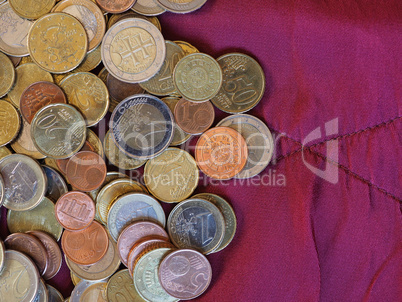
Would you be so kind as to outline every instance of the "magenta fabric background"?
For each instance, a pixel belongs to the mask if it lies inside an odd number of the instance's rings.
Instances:
[[[401,215],[400,204],[402,196],[401,155],[401,60],[402,8],[401,1],[393,0],[384,1],[341,0],[269,1],[210,0],[197,12],[185,15],[164,14],[160,18],[165,39],[188,41],[201,51],[216,57],[226,53],[237,51],[251,55],[259,61],[265,71],[267,90],[260,104],[249,112],[263,120],[278,138],[273,161],[263,173],[266,182],[271,174],[271,184],[258,186],[258,182],[241,184],[232,180],[219,185],[201,183],[196,192],[211,192],[221,195],[232,203],[238,218],[238,229],[235,239],[224,251],[208,256],[214,272],[211,287],[196,301],[402,301],[401,283],[402,279]],[[303,152],[305,161],[317,168],[324,169],[327,161],[338,170],[339,183],[333,184],[319,177],[309,170],[303,161]],[[68,296],[72,288],[67,269],[63,263],[63,270],[50,282]],[[324,136],[309,143],[302,152],[301,143],[316,127],[320,127]],[[338,132],[325,137],[325,123],[338,118]],[[326,152],[327,141],[338,143],[339,159]],[[5,212],[3,208],[1,237],[6,237]],[[273,181],[274,176],[286,179],[283,187]],[[217,110],[216,123],[227,114]],[[168,213],[171,208],[168,204],[165,208]]]

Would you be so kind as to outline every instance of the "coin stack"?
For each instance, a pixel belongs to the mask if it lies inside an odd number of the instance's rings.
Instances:
[[[257,61],[242,53],[229,53],[215,59],[186,42],[164,40],[157,16],[165,12],[188,13],[200,8],[207,0],[126,0],[122,1],[90,0],[10,0],[0,2],[0,110],[0,204],[7,209],[7,223],[10,235],[0,242],[0,286],[0,297],[9,297],[8,301],[65,301],[60,293],[45,282],[57,274],[64,259],[71,272],[71,277],[75,286],[69,301],[175,301],[196,298],[207,289],[211,281],[212,269],[205,255],[220,251],[230,243],[236,232],[236,218],[234,210],[224,198],[210,193],[194,194],[199,182],[200,174],[218,180],[253,178],[267,167],[273,152],[273,138],[267,126],[258,118],[244,113],[255,107],[262,98],[265,88],[264,73]],[[144,166],[143,182],[135,181],[122,172]],[[231,114],[212,128],[216,108]],[[185,149],[184,143],[194,136],[197,140],[194,157]],[[167,218],[160,202],[177,203]],[[110,117],[105,132],[91,128]],[[199,276],[195,285],[192,278]],[[115,166],[120,172],[111,171]],[[60,239],[62,250],[57,243]]]

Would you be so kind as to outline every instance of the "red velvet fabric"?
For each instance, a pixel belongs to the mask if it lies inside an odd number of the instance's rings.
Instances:
[[[209,289],[196,301],[402,301],[401,242],[401,145],[401,1],[395,0],[366,1],[362,0],[249,1],[231,0],[208,0],[204,7],[192,14],[180,15],[165,13],[160,18],[165,39],[188,41],[201,51],[216,57],[229,52],[242,52],[250,55],[259,61],[265,72],[267,89],[261,103],[249,112],[265,121],[277,138],[273,161],[262,174],[264,178],[242,183],[232,180],[217,184],[204,177],[196,192],[209,192],[219,194],[232,203],[238,218],[237,234],[231,244],[221,252],[208,256],[213,269],[213,278]],[[67,270],[64,266],[62,270],[51,282],[67,296],[72,288]],[[314,173],[310,167],[323,170],[329,167],[338,175],[337,183],[332,183]],[[318,126],[321,136],[309,141],[303,149],[302,144]],[[338,127],[326,132],[325,125],[335,120]],[[216,122],[228,115],[216,109]],[[6,234],[3,209],[2,238]],[[172,206],[165,206],[167,214]]]

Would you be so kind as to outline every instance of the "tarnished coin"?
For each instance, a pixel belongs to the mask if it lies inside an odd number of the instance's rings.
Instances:
[[[154,157],[162,153],[169,145],[173,137],[173,116],[168,106],[156,97],[148,95],[138,95],[127,98],[117,105],[110,118],[109,127],[111,129],[113,139],[121,150],[129,156],[139,159],[146,159]]]
[[[187,13],[192,12],[202,7],[207,0],[183,0],[179,1],[175,0],[156,0],[158,4],[167,10],[174,13]]]
[[[138,241],[146,237],[153,236],[157,236],[168,241],[169,237],[165,230],[158,224],[148,221],[141,221],[139,222],[135,222],[125,228],[121,233],[118,239],[117,244],[118,249],[120,258],[123,264],[127,266],[128,256],[131,249]]]
[[[169,148],[159,156],[148,161],[145,166],[144,175],[144,181],[150,193],[160,200],[167,202],[179,202],[190,196],[198,185],[199,173],[195,160],[188,152],[177,148]]]
[[[47,269],[47,255],[46,250],[42,243],[35,237],[31,235],[22,233],[13,233],[6,237],[4,243],[7,249],[15,250],[23,253],[28,256],[33,260],[37,267],[42,277]]]
[[[156,16],[161,14],[165,12],[166,10],[157,3],[157,0],[137,0],[131,9],[137,13],[147,16]]]
[[[15,107],[8,102],[0,99],[0,146],[5,145],[14,140],[17,136],[19,132],[21,126],[21,122],[19,114]]]
[[[77,189],[81,191],[88,192],[96,189],[100,187],[103,183],[105,179],[107,170],[106,165],[103,159],[96,153],[89,151],[80,151],[70,158],[66,168],[66,176],[69,183]]]
[[[173,94],[176,90],[173,80],[173,71],[177,63],[184,57],[184,53],[178,45],[171,41],[165,41],[166,47],[166,56],[163,64],[159,72],[154,76],[150,79],[144,82],[140,83],[141,87],[148,91],[149,93],[160,96]]]
[[[4,265],[5,251],[5,247],[3,242],[0,238],[0,275],[1,277],[1,273]]]
[[[0,36],[0,50],[5,53],[9,55],[18,57],[27,56],[29,53],[27,45],[28,45],[27,38],[28,33],[33,24],[33,22],[23,18],[17,15],[11,7],[8,1],[0,5],[0,29],[1,27]]]
[[[247,145],[241,134],[229,127],[215,127],[202,134],[197,143],[195,151],[195,159],[200,169],[208,176],[217,179],[229,179],[233,177],[241,171],[245,165],[247,161],[248,152]]]
[[[38,110],[50,104],[55,103],[66,103],[66,98],[63,92],[60,87],[51,82],[41,81],[33,83],[29,86],[23,91],[21,95],[19,104],[22,116],[30,125],[34,116]]]
[[[178,299],[173,297],[166,292],[161,285],[158,276],[158,270],[161,260],[174,250],[170,248],[159,248],[145,253],[139,260],[135,268],[133,280],[137,291],[143,299],[147,301],[160,302],[169,302],[178,301]],[[151,282],[148,280],[152,280]]]
[[[119,271],[110,278],[107,285],[107,297],[109,302],[133,301],[131,302],[141,301],[142,299],[138,294],[133,283],[133,280],[127,269]]]
[[[180,145],[187,141],[191,136],[191,134],[189,134],[183,131],[177,124],[177,122],[174,123],[173,133],[173,137],[170,146],[175,146]],[[172,113],[174,113],[174,109],[180,98],[174,97],[165,97],[161,100],[166,104],[167,104]]]
[[[41,278],[40,280],[38,290],[38,291],[33,301],[34,302],[50,302],[49,297],[48,289],[47,288],[45,283]]]
[[[206,257],[197,251],[190,249],[183,249],[170,252],[161,262],[158,270],[159,280],[162,287],[172,296],[182,300],[194,299],[203,293],[208,287],[212,278],[212,269],[210,264]],[[197,280],[197,285],[194,284],[194,280]]]
[[[5,95],[9,92],[13,85],[15,80],[15,70],[12,61],[9,59],[10,58],[1,52],[0,53],[0,97],[4,96]]]
[[[111,276],[119,267],[121,263],[118,253],[117,248],[116,242],[109,238],[109,244],[108,249],[104,257],[94,264],[90,265],[83,265],[77,264],[73,262],[66,257],[65,259],[67,264],[70,269],[75,275],[78,278],[89,281],[96,281],[103,280]]]
[[[56,202],[59,198],[62,195],[68,192],[68,189],[66,184],[62,176],[54,169],[48,166],[44,165],[42,165],[42,167],[46,175],[47,179],[47,190],[45,194],[45,196],[49,198],[53,201]]]
[[[22,118],[21,128],[18,136],[10,146],[16,153],[23,154],[35,159],[42,159],[46,157],[46,155],[45,155],[38,151],[38,150],[33,142],[31,135],[31,126],[28,122],[23,119]]]
[[[225,228],[225,224],[223,216],[218,208],[213,204],[203,199],[192,198],[181,202],[175,206],[169,215],[167,225],[168,231],[173,244],[179,248],[189,248],[197,250],[204,254],[208,254],[217,248],[223,240]]]
[[[42,231],[29,231],[27,233],[35,237],[42,243],[46,250],[47,260],[47,268],[43,276],[44,280],[48,280],[52,278],[57,274],[61,267],[62,263],[62,255],[59,247],[55,239],[46,233]]]
[[[93,2],[89,0],[63,0],[58,3],[52,10],[52,12],[62,12],[74,16],[84,27],[88,40],[88,52],[94,50],[101,42],[105,32],[106,28],[106,24],[105,19],[102,12],[98,6]]]
[[[88,127],[96,125],[107,113],[109,104],[109,94],[106,86],[98,77],[91,73],[87,72],[77,72],[79,73],[74,73],[68,76],[61,81],[60,86],[63,89],[67,96],[68,103],[75,106],[82,114],[86,122]]]
[[[103,0],[96,0],[97,4],[104,10],[111,13],[116,14],[124,12],[128,10],[132,7],[135,2],[135,0],[121,0],[117,1]]]
[[[31,136],[36,147],[41,153],[56,159],[61,159],[70,157],[81,149],[86,139],[86,125],[83,117],[75,108],[67,104],[49,104],[37,112],[34,117],[31,124]]]
[[[195,53],[199,53],[199,50],[195,47],[189,43],[184,41],[174,41],[183,51],[185,55],[187,55]]]
[[[50,12],[57,0],[9,0],[9,4],[16,14],[25,19],[37,19],[42,16]]]
[[[61,236],[63,229],[61,225],[58,222],[55,216],[55,208],[54,203],[50,200],[48,198],[44,197],[38,206],[30,210],[24,211],[17,211],[9,210],[7,214],[7,224],[8,228],[11,233],[33,231],[42,231],[52,235],[55,240],[59,240]]]
[[[112,205],[117,199],[118,197],[122,196],[127,193],[132,192],[142,193],[146,193],[146,189],[139,183],[130,179],[126,178],[120,178],[111,181],[102,188],[99,192],[96,199],[96,210],[103,224],[106,224],[109,210]]]
[[[247,162],[242,171],[235,175],[235,178],[250,178],[262,172],[268,165],[273,155],[274,143],[272,135],[267,126],[259,119],[253,116],[245,114],[231,115],[220,121],[217,126],[224,126],[229,127],[239,132],[246,141],[248,149],[248,155]]]
[[[106,254],[108,248],[109,242],[108,236],[106,231],[102,225],[95,221],[93,221],[90,226],[82,230],[76,231],[71,231],[65,230],[62,236],[62,248],[66,256],[75,263],[83,265],[88,265],[96,263]]]
[[[191,102],[183,98],[181,98],[176,105],[174,110],[174,114],[176,122],[181,129],[190,134],[196,135],[202,133],[211,127],[215,117],[214,107],[210,101],[199,103]]]
[[[159,202],[152,197],[148,195],[140,193],[127,193],[116,200],[111,207],[108,213],[107,224],[108,230],[116,242],[120,234],[126,227],[136,221],[152,221],[164,227],[166,222],[165,214],[162,207]]]
[[[16,76],[15,83],[13,87],[8,94],[8,96],[14,105],[19,108],[20,106],[20,102],[21,96],[25,89],[29,87],[33,83],[41,81],[53,82],[52,75],[48,72],[43,70],[34,63],[28,63],[20,65],[16,68]]]
[[[49,302],[63,302],[64,300],[64,298],[60,292],[55,288],[54,287],[47,284],[46,283],[46,287],[48,291],[49,297]]]
[[[134,19],[125,19],[120,21],[111,27],[105,34],[102,45],[102,60],[106,68],[112,76],[124,82],[134,83],[145,81],[155,75],[161,68],[165,58],[166,50],[163,36],[156,26],[145,20],[136,18]]]
[[[222,71],[215,59],[208,55],[203,53],[194,53],[186,56],[179,61],[176,66],[173,73],[173,77],[176,88],[180,95],[191,101],[198,102],[203,102],[210,99],[218,93],[222,83]]]
[[[39,164],[31,158],[27,156],[19,154],[12,154],[0,160],[0,172],[3,177],[5,194],[4,205],[8,209],[16,211],[25,211],[36,207],[41,201],[46,191],[47,185],[47,181],[44,173]]]
[[[230,113],[240,113],[248,111],[257,105],[261,99],[265,91],[265,78],[263,70],[256,60],[247,55],[239,53],[231,53],[219,57],[217,60],[222,69],[223,75],[223,81],[222,86],[217,95],[211,99],[214,105],[223,111]]]
[[[129,83],[123,82],[115,78],[110,74],[108,74],[106,80],[106,84],[109,91],[111,97],[118,102],[120,102],[126,98],[133,95],[137,94],[141,94],[144,93],[144,89],[137,83]]]
[[[36,20],[29,32],[28,37],[28,45],[29,53],[33,61],[44,70],[54,73],[65,73],[77,67],[83,60],[87,52],[88,44],[87,36],[83,25],[74,17],[65,13],[50,13]]]
[[[100,302],[107,302],[106,291],[107,282],[103,281],[104,282],[91,282],[83,280],[76,285],[71,294],[70,302],[91,302],[95,301]]]
[[[133,158],[129,157],[117,147],[112,138],[110,131],[108,131],[105,136],[104,141],[104,149],[107,157],[110,163],[121,169],[130,170],[138,168],[144,164],[147,160],[140,160]]]
[[[235,213],[231,206],[226,200],[219,196],[214,194],[208,193],[201,193],[196,195],[191,198],[199,198],[204,199],[214,204],[221,212],[224,218],[225,224],[225,228],[224,237],[222,241],[218,247],[211,252],[216,252],[220,251],[230,244],[235,234],[237,225],[237,221]]]
[[[81,230],[87,227],[91,224],[94,219],[95,215],[95,205],[93,201],[87,194],[77,191],[69,191],[60,197],[55,205],[55,209],[56,217],[60,224],[66,229],[72,231],[76,231]]]
[[[7,302],[29,302],[33,301],[38,291],[40,279],[39,277],[38,270],[33,262],[26,256],[22,253],[17,251],[9,250],[5,252],[5,258],[3,270],[0,275],[0,284],[3,284],[0,288],[0,297],[7,297]]]

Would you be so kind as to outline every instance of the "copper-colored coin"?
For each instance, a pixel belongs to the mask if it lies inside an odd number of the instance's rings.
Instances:
[[[36,112],[40,109],[52,103],[66,103],[66,98],[61,88],[54,84],[50,82],[44,81],[40,81],[32,84],[25,89],[22,93],[20,100],[20,107],[21,113],[24,119],[30,124]]]
[[[100,223],[93,221],[90,226],[82,230],[76,231],[71,231],[65,230],[62,236],[61,245],[62,243],[62,248],[66,256],[72,261],[78,264],[85,265],[90,265],[95,263],[101,259],[107,252],[109,241],[107,233],[104,227]]]
[[[174,115],[178,126],[182,129],[187,133],[192,134],[200,134],[210,128],[214,120],[215,115],[214,111],[214,107],[210,101],[202,102],[191,102],[183,98],[181,98],[176,105],[174,111]]]
[[[66,176],[69,183],[77,189],[81,191],[88,192],[96,189],[100,187],[103,183],[105,179],[107,171],[106,165],[103,159],[96,153],[89,151],[81,151],[72,156],[67,164],[66,171]]]
[[[44,280],[48,280],[52,278],[57,274],[61,267],[62,263],[62,254],[60,248],[57,243],[53,238],[53,237],[44,232],[40,231],[30,231],[26,233],[34,236],[42,243],[46,250],[47,256],[47,269],[43,276]]]
[[[96,2],[99,6],[102,9],[108,12],[115,14],[124,12],[128,10],[133,6],[136,1],[137,0],[120,0],[116,1],[104,0],[96,0]]]
[[[165,243],[169,243],[164,239],[156,238],[157,237],[150,236],[135,243],[129,253],[127,266],[129,270],[130,275],[133,276],[134,269],[134,265],[139,256],[146,250],[151,247],[157,244]],[[174,247],[171,243],[170,245],[172,246],[163,246],[166,247]]]
[[[56,217],[59,222],[64,228],[68,230],[75,231],[83,229],[87,227],[91,224],[94,219],[95,215],[95,205],[91,197],[86,194],[82,192],[76,191],[71,191],[62,195],[58,200],[55,206]]]
[[[113,77],[112,75],[108,74],[107,76],[106,83],[110,96],[115,100],[119,102],[130,96],[137,94],[141,94],[144,93],[144,89],[137,83],[126,83],[119,80]]]
[[[134,244],[145,237],[152,236],[159,236],[159,238],[164,238],[167,242],[169,239],[168,235],[162,227],[155,223],[147,221],[142,221],[140,222],[136,222],[126,227],[120,235],[117,242],[119,253],[120,258],[123,264],[127,266],[129,253]]]
[[[67,164],[69,160],[69,158],[65,159],[57,159],[56,162],[57,166],[62,173],[65,174],[67,173],[66,168],[67,168]],[[80,151],[90,151],[95,152],[95,150],[93,146],[86,140],[84,144]]]
[[[43,276],[47,269],[47,255],[46,250],[42,243],[35,237],[31,235],[22,233],[12,233],[5,239],[4,243],[7,249],[15,250],[23,253],[31,258],[34,262],[38,268],[40,275]]]
[[[233,177],[241,171],[247,162],[248,154],[247,144],[241,134],[235,130],[228,127],[215,127],[202,134],[197,143],[195,151],[195,159],[200,169],[207,175],[216,179],[229,179]]]
[[[211,266],[206,257],[197,251],[189,249],[182,249],[174,251],[165,257],[160,264],[159,269],[159,281],[168,294],[179,299],[186,300],[195,298],[202,294],[208,287],[212,278],[212,271]],[[182,290],[185,289],[191,289],[192,290]]]

